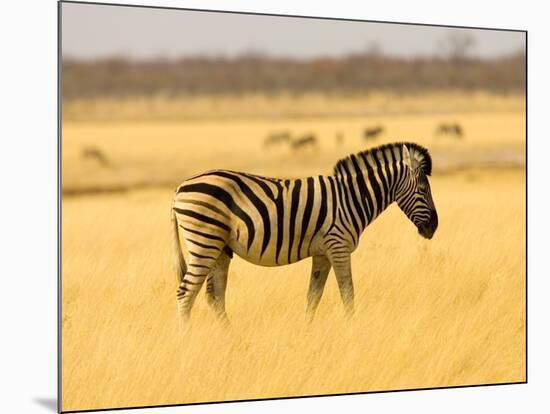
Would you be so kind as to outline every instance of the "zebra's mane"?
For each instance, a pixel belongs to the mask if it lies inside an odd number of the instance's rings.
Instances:
[[[431,157],[427,149],[415,143],[403,142],[387,144],[369,149],[358,153],[350,155],[345,158],[338,161],[334,168],[334,175],[342,175],[345,167],[351,168],[353,171],[353,159],[366,157],[370,154],[373,158],[377,158],[377,154],[382,153],[389,149],[395,157],[395,149],[398,149],[399,156],[403,157],[402,150],[403,144],[407,147],[410,153],[411,157],[415,158],[424,172],[427,176],[431,175],[432,167],[432,162]]]

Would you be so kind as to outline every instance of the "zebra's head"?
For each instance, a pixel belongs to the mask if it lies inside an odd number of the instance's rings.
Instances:
[[[415,144],[404,144],[402,148],[402,152],[404,168],[404,173],[396,192],[395,198],[400,208],[415,225],[417,227],[419,234],[428,239],[432,238],[438,226],[438,215],[432,197],[428,177],[431,173],[431,157],[426,149]]]

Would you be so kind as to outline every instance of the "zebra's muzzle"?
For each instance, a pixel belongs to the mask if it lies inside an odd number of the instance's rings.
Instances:
[[[431,239],[433,236],[438,226],[438,217],[436,211],[433,211],[429,220],[426,222],[418,226],[418,231],[420,235],[427,239]]]

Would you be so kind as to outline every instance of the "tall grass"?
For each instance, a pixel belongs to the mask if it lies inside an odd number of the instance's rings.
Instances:
[[[310,260],[279,268],[260,268],[235,257],[230,268],[226,307],[232,324],[227,329],[216,322],[202,291],[193,310],[190,330],[180,330],[175,301],[176,281],[171,266],[169,242],[171,191],[158,189],[108,195],[65,198],[63,202],[63,357],[63,410],[210,401],[518,381],[525,380],[525,174],[519,171],[470,170],[466,173],[433,176],[431,183],[441,225],[432,241],[423,240],[395,205],[368,228],[351,259],[356,290],[356,317],[345,319],[332,271],[314,324],[307,325],[304,315]]]

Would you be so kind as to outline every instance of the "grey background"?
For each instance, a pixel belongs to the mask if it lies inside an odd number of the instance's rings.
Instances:
[[[161,57],[170,58],[193,55],[223,55],[229,57],[248,52],[260,52],[274,56],[282,56],[307,59],[322,56],[338,57],[351,53],[364,51],[375,44],[385,53],[400,56],[432,56],[442,53],[441,41],[452,33],[469,34],[476,41],[468,53],[473,56],[494,57],[515,52],[525,47],[525,34],[520,32],[508,32],[493,30],[461,29],[377,23],[311,19],[162,9],[63,3],[62,8],[62,50],[64,56],[88,59],[119,55],[131,58],[148,59]]]

